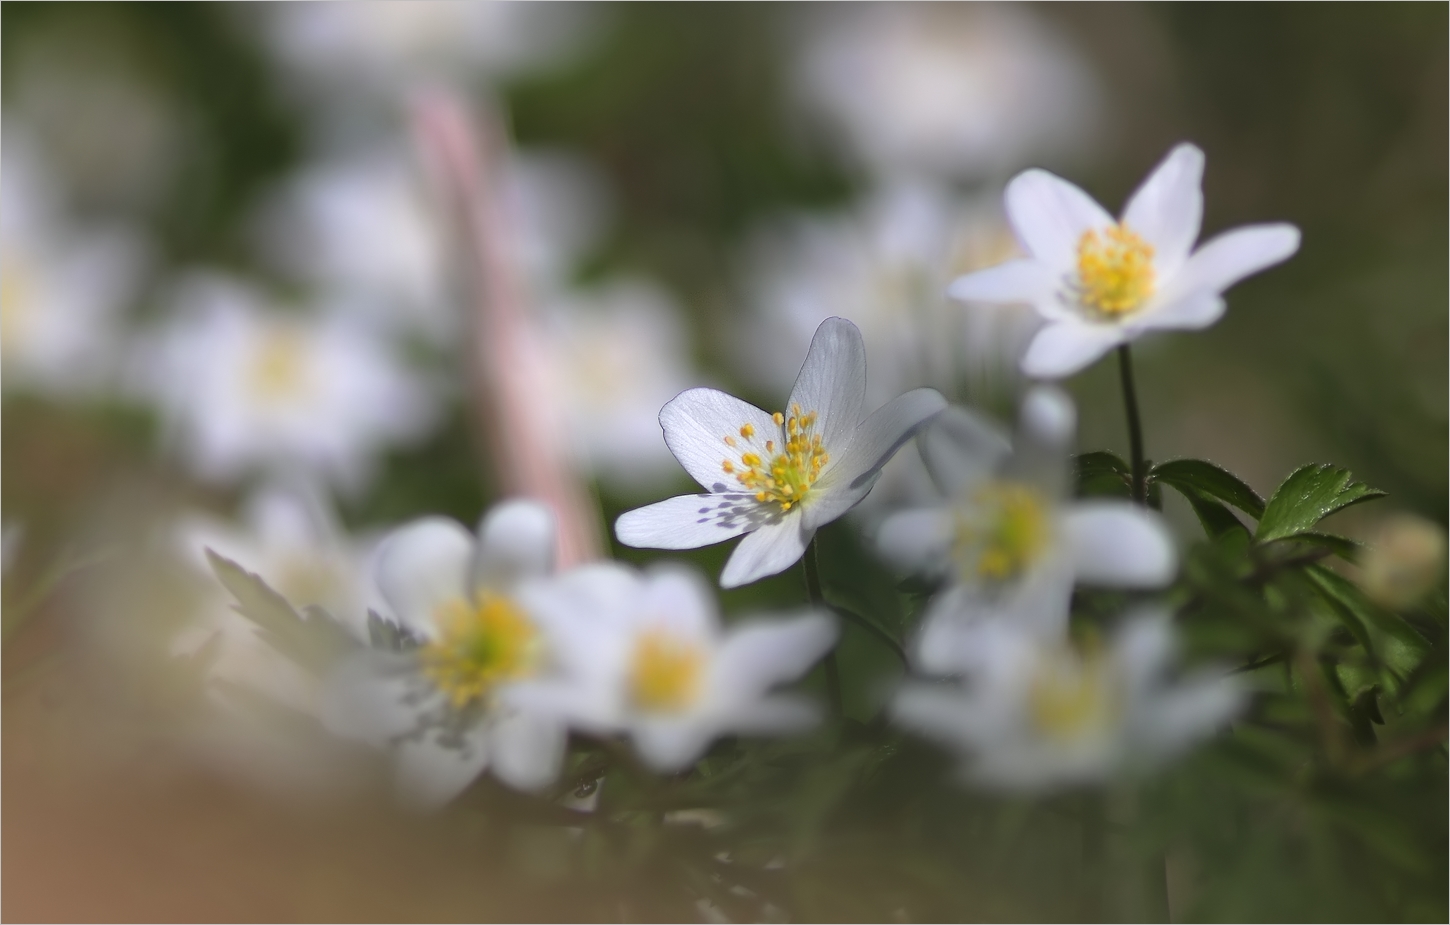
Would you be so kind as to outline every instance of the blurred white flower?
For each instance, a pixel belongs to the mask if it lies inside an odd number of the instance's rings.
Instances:
[[[351,94],[392,95],[432,80],[466,80],[471,76],[497,77],[547,65],[576,50],[592,25],[593,13],[579,4],[543,4],[472,0],[370,0],[350,3],[308,2],[281,4],[267,9],[267,31],[274,52],[296,75],[327,90]]]
[[[768,413],[720,391],[699,387],[680,394],[659,412],[666,443],[681,465],[710,493],[679,496],[625,513],[616,521],[616,537],[629,546],[677,549],[694,548],[745,535],[719,578],[723,587],[740,586],[784,570],[801,558],[817,529],[843,515],[867,495],[885,463],[914,431],[946,406],[939,393],[925,388],[901,395],[863,419],[861,415],[866,389],[866,357],[860,331],[845,319],[830,318],[818,328],[784,412]]]
[[[1371,599],[1387,607],[1398,609],[1413,606],[1429,591],[1445,570],[1446,538],[1444,528],[1416,515],[1398,514],[1386,519],[1380,526],[1374,540],[1366,549],[1361,559],[1361,586]]]
[[[770,693],[771,687],[801,677],[834,643],[838,633],[832,616],[813,611],[785,619],[746,621],[723,630],[709,585],[693,572],[666,565],[644,574],[610,563],[583,567],[552,583],[532,586],[523,596],[553,641],[561,671],[556,677],[522,685],[511,694],[517,702],[564,716],[576,728],[598,735],[627,733],[646,764],[662,773],[686,770],[718,736],[729,734],[785,734],[809,728],[819,717],[812,704],[794,696]]]
[[[383,541],[377,557],[376,582],[406,641],[398,651],[368,649],[344,660],[328,684],[323,719],[336,734],[396,748],[398,783],[405,797],[423,806],[438,806],[454,798],[487,767],[508,785],[527,790],[546,786],[557,777],[566,742],[566,727],[548,712],[524,708],[507,700],[509,689],[548,669],[551,662],[548,640],[517,597],[529,581],[552,573],[557,544],[553,517],[546,508],[532,501],[516,500],[497,504],[482,520],[477,538],[458,523],[442,517],[423,518],[396,530]]]
[[[953,276],[1001,262],[1019,253],[1010,232],[995,206],[959,199],[946,187],[923,182],[900,182],[877,189],[855,213],[837,217],[799,216],[766,228],[756,235],[747,255],[747,288],[752,311],[732,347],[748,375],[785,389],[797,373],[797,359],[822,321],[833,316],[848,318],[863,330],[872,376],[870,400],[883,401],[910,388],[928,386],[951,393],[976,380],[1015,379],[1017,361],[1037,321],[1029,310],[1015,306],[963,313],[943,293]]]
[[[101,393],[111,387],[123,353],[124,331],[122,315],[142,278],[145,254],[140,237],[122,226],[82,226],[64,214],[60,191],[43,169],[42,153],[32,146],[24,128],[8,121],[4,128],[4,170],[0,182],[0,356],[6,390],[18,387],[69,397]]]
[[[940,505],[895,513],[879,527],[877,546],[884,558],[905,569],[946,581],[926,612],[912,652],[917,667],[932,673],[956,671],[966,660],[988,657],[978,641],[983,629],[999,623],[1052,640],[1066,633],[1069,599],[1075,581],[1119,587],[1165,586],[1176,572],[1177,558],[1171,536],[1161,516],[1126,501],[1106,500],[1068,501],[1068,444],[1074,432],[1075,412],[1066,395],[1040,386],[1025,397],[1016,446],[983,418],[954,405],[941,415],[920,436],[923,458],[949,498]]]
[[[271,263],[290,275],[345,300],[347,305],[390,327],[417,331],[440,343],[454,338],[464,322],[464,311],[459,304],[446,231],[449,220],[407,150],[385,146],[374,146],[315,162],[289,181],[262,210],[256,228],[260,247]],[[584,251],[596,241],[610,209],[604,180],[585,159],[567,152],[550,150],[511,154],[502,184],[511,245],[530,286],[544,292],[555,290]]]
[[[1056,379],[1074,374],[1118,346],[1156,329],[1201,329],[1215,323],[1224,313],[1223,291],[1244,278],[1286,259],[1299,249],[1299,229],[1284,223],[1244,226],[1223,233],[1191,253],[1201,225],[1203,152],[1189,143],[1175,147],[1127,202],[1121,221],[1116,221],[1080,188],[1040,169],[1025,170],[1008,184],[1005,195],[1006,211],[1021,245],[1030,256],[964,277],[951,284],[950,295],[968,301],[1031,304],[1047,322],[1031,343],[1021,365],[1026,375]]]
[[[276,311],[242,282],[215,275],[193,275],[179,284],[171,323],[138,353],[140,387],[159,402],[190,466],[203,478],[231,480],[257,467],[331,480],[344,489],[357,489],[371,475],[374,455],[384,447],[423,436],[436,416],[434,396],[420,378],[404,367],[378,332],[355,313],[334,306],[313,316]]]
[[[1246,695],[1230,676],[1210,669],[1179,679],[1169,677],[1176,645],[1172,626],[1165,615],[1151,614],[1128,618],[1107,650],[1090,647],[1076,651],[1063,640],[1052,641],[1000,627],[977,638],[983,651],[959,685],[908,683],[891,705],[895,721],[942,743],[962,755],[964,776],[979,785],[1003,790],[1032,791],[1099,782],[1117,774],[1149,770],[1220,729],[1241,710]]]
[[[1086,144],[1101,120],[1099,92],[1092,72],[1073,48],[1024,7],[1015,5],[894,3],[826,7],[802,23],[806,41],[797,83],[805,103],[828,117],[855,155],[876,173],[910,173],[973,179],[1010,169],[1018,164]]]
[[[552,400],[559,405],[579,468],[611,484],[630,490],[641,490],[674,471],[674,461],[660,435],[659,409],[694,381],[687,338],[677,307],[663,290],[643,280],[617,280],[592,291],[572,290],[558,294],[543,306],[543,351],[546,355]]]
[[[174,541],[181,556],[203,580],[209,593],[195,615],[172,639],[171,653],[186,656],[208,649],[207,679],[239,686],[313,716],[318,716],[318,680],[261,638],[257,625],[233,609],[231,598],[217,581],[204,552],[209,549],[258,575],[298,609],[314,604],[324,609],[359,640],[366,638],[364,615],[375,603],[365,574],[371,545],[348,538],[333,520],[317,492],[268,487],[249,497],[237,523],[199,512],[179,517],[174,529]]]

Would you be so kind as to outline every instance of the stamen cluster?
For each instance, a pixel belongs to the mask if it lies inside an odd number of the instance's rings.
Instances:
[[[994,581],[1009,581],[1020,577],[1041,557],[1050,539],[1047,503],[1036,490],[1024,484],[997,480],[984,485],[972,493],[968,510],[971,515],[958,515],[955,555],[962,569],[969,577]]]
[[[1109,226],[1101,235],[1097,230],[1089,230],[1082,235],[1077,246],[1078,261],[1076,287],[1080,303],[1105,315],[1122,315],[1136,310],[1152,296],[1156,283],[1153,262],[1154,248],[1124,224]]]
[[[742,452],[737,462],[728,458],[723,461],[722,468],[725,473],[734,475],[741,486],[753,493],[756,501],[764,504],[777,503],[783,513],[802,502],[830,459],[820,436],[814,430],[818,415],[816,411],[803,412],[799,404],[793,404],[789,417],[778,411],[773,416],[774,423],[780,428],[780,441],[766,440],[760,454],[754,424],[746,423],[739,428],[739,436],[745,440],[749,448]],[[733,448],[740,446],[735,435],[726,435],[723,441]]]
[[[538,647],[538,631],[524,613],[509,598],[481,591],[473,604],[457,597],[444,605],[437,616],[440,629],[438,638],[424,647],[420,654],[424,672],[447,697],[454,709],[460,709],[485,696],[499,683],[524,676],[533,671]]]
[[[629,672],[629,695],[636,708],[650,712],[677,712],[689,706],[698,696],[705,658],[698,647],[660,631],[649,631],[641,634],[637,640]]]

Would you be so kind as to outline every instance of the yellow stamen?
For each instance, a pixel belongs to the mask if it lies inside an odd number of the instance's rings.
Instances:
[[[1069,741],[1100,731],[1112,720],[1118,709],[1119,696],[1103,656],[1091,650],[1082,657],[1065,651],[1042,657],[1035,669],[1028,693],[1029,714],[1037,731],[1047,737],[1061,741]]]
[[[1048,501],[1036,490],[1021,483],[998,481],[979,487],[958,511],[954,554],[965,580],[999,582],[1015,580],[1023,575],[1041,558],[1051,539]]]
[[[438,638],[421,649],[420,654],[425,673],[448,698],[454,708],[460,709],[485,696],[499,683],[530,675],[537,666],[540,646],[539,632],[524,613],[509,598],[481,591],[472,604],[461,598],[451,599],[434,615],[440,630]]]
[[[704,654],[698,646],[659,630],[653,630],[641,634],[637,639],[629,672],[629,692],[631,701],[638,709],[654,712],[678,712],[690,706],[699,696],[705,660]]]
[[[739,458],[739,471],[735,477],[742,487],[752,492],[759,503],[778,503],[783,513],[802,503],[830,460],[820,435],[813,432],[819,415],[815,412],[803,413],[798,404],[793,404],[791,415],[776,412],[771,418],[783,429],[784,447],[778,452],[775,440],[766,440],[765,445],[768,463],[756,452],[745,452]],[[733,461],[727,460],[721,465],[726,472],[737,472]],[[749,424],[741,427],[742,435],[750,427],[750,436],[755,432]]]
[[[1097,230],[1089,230],[1083,234],[1078,243],[1078,271],[1076,285],[1080,301],[1085,307],[1107,316],[1119,316],[1138,310],[1155,292],[1155,273],[1153,263],[1154,248],[1124,224],[1109,226],[1101,235]]]
[[[755,431],[753,424],[747,423],[738,428],[741,437],[748,439],[753,438]]]

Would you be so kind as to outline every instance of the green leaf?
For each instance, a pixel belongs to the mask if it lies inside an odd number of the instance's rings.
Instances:
[[[1080,496],[1103,495],[1129,497],[1131,493],[1131,469],[1129,464],[1113,453],[1104,451],[1095,451],[1077,455],[1073,459],[1076,476],[1076,494]]]
[[[1263,542],[1309,532],[1322,518],[1353,504],[1382,497],[1386,494],[1353,480],[1349,471],[1331,464],[1309,464],[1295,471],[1276,490],[1265,507],[1255,535],[1256,541]]]
[[[1151,469],[1149,475],[1150,480],[1167,484],[1181,492],[1192,490],[1231,505],[1257,519],[1262,517],[1265,508],[1264,501],[1252,488],[1228,471],[1207,461],[1196,459],[1179,459],[1158,464]]]
[[[236,600],[235,610],[258,626],[264,641],[306,669],[316,672],[325,671],[337,656],[356,645],[347,632],[320,607],[309,606],[302,615],[279,593],[269,587],[263,579],[208,548],[205,552],[215,574]]]
[[[1187,499],[1209,538],[1217,538],[1235,532],[1241,533],[1247,538],[1248,531],[1244,524],[1225,506],[1197,489],[1168,482]]]
[[[1348,538],[1320,532],[1303,532],[1284,538],[1281,542],[1305,545],[1326,549],[1332,553],[1339,556],[1347,561],[1357,562],[1361,547],[1359,543]]]
[[[1348,613],[1354,621],[1362,626],[1370,627],[1402,644],[1394,647],[1378,646],[1389,667],[1402,676],[1408,675],[1431,648],[1431,642],[1412,626],[1396,614],[1376,606],[1366,599],[1356,586],[1346,578],[1320,565],[1309,565],[1304,572],[1325,598],[1342,613]]]

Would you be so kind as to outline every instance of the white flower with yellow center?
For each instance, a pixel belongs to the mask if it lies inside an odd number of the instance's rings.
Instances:
[[[977,784],[1003,790],[1031,791],[1098,782],[1118,773],[1148,770],[1223,727],[1242,707],[1245,693],[1221,671],[1205,670],[1183,678],[1171,677],[1175,643],[1172,626],[1164,614],[1130,617],[1108,647],[1073,648],[1064,640],[1048,640],[1000,626],[978,636],[981,654],[960,684],[909,683],[897,695],[890,710],[897,723],[939,741],[962,755],[964,776]]]
[[[946,407],[941,395],[932,389],[918,389],[899,396],[862,420],[861,411],[865,390],[865,349],[859,330],[850,321],[831,317],[818,328],[785,410],[771,414],[718,390],[698,388],[682,392],[659,413],[665,441],[678,461],[709,493],[676,497],[623,514],[616,523],[616,537],[629,546],[680,549],[709,545],[746,534],[720,576],[722,587],[735,587],[784,570],[799,559],[819,527],[841,516],[867,495],[886,461],[915,430]]]
[[[517,500],[499,504],[483,519],[477,540],[457,522],[441,517],[424,518],[397,530],[385,540],[377,559],[377,584],[405,638],[399,651],[367,650],[345,660],[331,680],[325,696],[324,721],[337,734],[396,747],[400,788],[407,797],[425,806],[441,805],[454,797],[487,767],[508,785],[526,790],[545,786],[556,778],[566,742],[563,723],[545,712],[523,708],[507,699],[511,687],[541,676],[550,666],[551,651],[544,633],[518,597],[523,586],[552,572],[556,540],[552,514],[536,502]]]
[[[723,630],[709,585],[695,572],[664,565],[643,574],[613,563],[583,567],[551,583],[534,585],[523,593],[528,606],[548,629],[562,671],[552,679],[518,687],[512,694],[520,704],[565,716],[573,727],[597,735],[626,733],[647,765],[666,774],[688,768],[718,736],[729,734],[786,734],[807,728],[819,718],[813,704],[792,695],[769,693],[773,686],[799,678],[833,645],[838,633],[832,616],[812,611],[784,619],[744,621]]]
[[[1031,304],[1047,322],[1034,338],[1022,362],[1023,371],[1033,377],[1060,378],[1079,371],[1114,348],[1156,329],[1201,329],[1218,321],[1225,309],[1222,292],[1240,280],[1288,258],[1299,248],[1300,234],[1296,227],[1282,223],[1245,226],[1224,232],[1194,251],[1202,216],[1203,152],[1191,144],[1175,147],[1135,193],[1117,222],[1079,187],[1039,169],[1026,170],[1009,182],[1004,199],[1009,220],[1028,257],[965,276],[952,283],[949,294],[964,301]]]
[[[387,445],[420,437],[434,420],[433,397],[421,378],[405,367],[378,330],[346,311],[328,310],[309,315],[272,310],[259,294],[240,283],[211,275],[188,278],[178,289],[175,319],[140,356],[141,387],[160,402],[192,468],[206,479],[231,480],[255,468],[327,478],[347,489],[358,487],[371,472],[374,454]]]
[[[1121,588],[1166,586],[1176,571],[1177,557],[1169,531],[1159,515],[1123,500],[1069,501],[1067,445],[1074,431],[1075,412],[1068,397],[1053,389],[1038,386],[1025,397],[1016,446],[988,422],[961,408],[951,407],[920,437],[923,458],[948,497],[941,505],[894,513],[879,528],[876,541],[883,557],[906,570],[943,580],[945,586],[928,608],[914,646],[913,658],[918,667],[931,673],[950,673],[973,656],[982,627],[1000,623],[1049,639],[1060,639],[1066,628],[1069,601],[1075,581]]]

